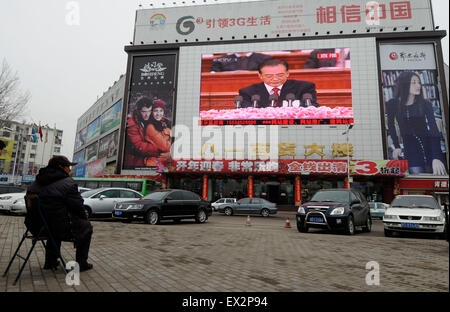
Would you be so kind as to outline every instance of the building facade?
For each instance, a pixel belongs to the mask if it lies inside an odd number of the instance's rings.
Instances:
[[[0,157],[0,183],[8,184],[13,183],[18,184],[25,183],[31,183],[41,167],[45,167],[48,163],[49,159],[55,155],[59,155],[61,151],[63,131],[56,128],[56,125],[52,127],[48,125],[40,126],[33,124],[20,123],[13,121],[9,121],[0,131],[0,139],[7,144],[6,151]]]
[[[79,163],[74,169],[74,177],[94,177],[103,175],[114,174],[116,170],[117,156],[117,148],[118,144],[120,123],[122,112],[122,105],[125,83],[125,76],[121,75],[119,79],[110,87],[103,94],[77,121],[77,126],[74,150],[73,161]]]
[[[282,206],[293,207],[308,199],[320,188],[350,187],[361,189],[370,200],[390,203],[396,194],[433,194],[441,202],[448,200],[448,104],[440,39],[446,35],[445,31],[436,31],[432,19],[431,2],[418,0],[402,1],[385,0],[376,2],[327,0],[320,2],[285,0],[137,10],[134,43],[124,48],[129,56],[126,76],[119,146],[117,173],[129,175],[160,175],[165,186],[193,190],[210,201],[223,197],[263,197]],[[267,59],[278,60],[289,66],[270,65],[260,72],[257,66]],[[280,90],[270,90],[279,82]],[[152,111],[149,118],[144,111]],[[419,86],[412,89],[411,82]],[[152,106],[142,106],[150,101]]]

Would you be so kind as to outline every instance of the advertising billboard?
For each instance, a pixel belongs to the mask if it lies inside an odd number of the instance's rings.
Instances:
[[[88,163],[92,161],[97,160],[98,142],[95,142],[87,147],[86,149],[85,162]]]
[[[4,139],[2,138],[1,140],[6,146],[0,154],[0,173],[8,173],[9,171],[10,165],[14,160],[12,157],[14,142],[14,140],[8,139]]]
[[[75,149],[79,148],[80,147],[86,143],[87,128],[88,127],[84,128],[76,134],[75,143]]]
[[[118,130],[104,137],[99,140],[99,144],[98,157],[99,159],[104,158],[109,158],[113,157],[117,154],[118,136]]]
[[[436,64],[434,45],[430,44],[386,44],[380,45],[380,54],[384,100],[386,133],[387,141],[388,159],[404,159],[408,160],[410,175],[417,175],[448,175],[445,126],[443,116],[440,92],[440,86]]]
[[[122,100],[120,100],[104,113],[102,114],[101,119],[101,134],[105,133],[111,129],[119,125],[120,124],[120,120],[122,108]]]
[[[80,151],[75,153],[73,158],[73,162],[75,162],[79,164],[83,163],[85,159],[84,160],[85,153],[85,149],[84,149]]]
[[[87,142],[94,138],[100,134],[100,121],[101,121],[100,117],[99,117],[89,124],[87,128],[86,141]]]
[[[201,125],[308,125],[331,124],[353,124],[351,77],[351,67],[350,48],[338,47],[325,48],[302,50],[268,51],[206,54],[202,54],[200,109],[199,107]]]
[[[434,30],[430,0],[408,0],[404,1],[390,0],[367,1],[363,0],[323,0],[319,1],[293,0],[262,1],[204,5],[200,6],[164,7],[152,9],[137,10],[134,42],[138,43],[142,41],[147,44],[170,43],[186,41],[191,42],[201,42],[221,40],[244,39],[251,40],[265,38],[291,37],[317,34],[331,36],[343,33],[347,34],[352,32],[363,33],[369,30],[377,31],[382,30],[386,32],[402,28],[401,31],[429,31]]]
[[[123,169],[137,170],[153,168],[156,168],[158,159],[164,159],[170,157],[171,138],[170,138],[173,121],[173,110],[175,90],[175,82],[176,54],[134,56],[127,111],[127,119],[126,124]]]

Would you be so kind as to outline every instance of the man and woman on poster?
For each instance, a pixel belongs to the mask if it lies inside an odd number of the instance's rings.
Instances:
[[[147,97],[142,97],[136,102],[135,109],[128,118],[127,123],[127,146],[124,163],[125,168],[155,167],[157,163],[157,158],[166,158],[170,157],[170,150],[171,144],[170,140],[171,132],[171,122],[164,115],[166,108],[166,104],[163,100],[159,99],[152,100]]]

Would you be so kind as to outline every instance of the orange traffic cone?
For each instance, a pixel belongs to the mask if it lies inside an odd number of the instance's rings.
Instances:
[[[287,216],[285,223],[285,228],[291,228],[290,222],[290,218],[288,217]]]
[[[246,224],[245,225],[247,226],[251,226],[250,216],[248,215],[246,220]]]

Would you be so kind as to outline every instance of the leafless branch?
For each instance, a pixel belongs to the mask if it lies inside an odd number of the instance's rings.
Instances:
[[[27,105],[31,98],[30,92],[26,91],[22,91],[20,88],[20,81],[17,73],[13,73],[8,63],[3,59],[2,65],[0,69],[0,128],[2,128],[6,122],[17,119],[22,116],[25,112]]]

